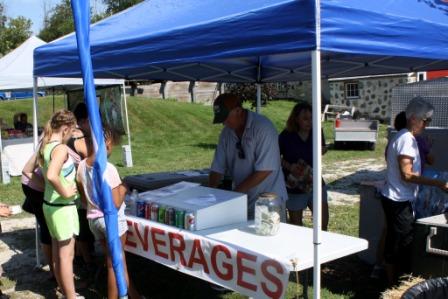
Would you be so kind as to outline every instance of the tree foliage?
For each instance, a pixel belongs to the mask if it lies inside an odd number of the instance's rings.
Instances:
[[[8,18],[5,12],[3,2],[0,2],[0,54],[4,55],[17,47],[32,35],[31,29],[32,21],[24,17],[20,16],[16,18]]]
[[[238,95],[242,101],[246,102],[250,102],[253,107],[256,107],[257,91],[256,84],[246,83],[227,83],[225,86],[225,91],[231,93]],[[263,105],[269,100],[271,100],[277,96],[277,85],[274,83],[265,83],[261,85],[261,98]]]
[[[5,14],[5,11],[4,6],[2,2],[0,2],[0,30],[4,29],[5,25],[6,27],[7,18]]]
[[[0,53],[4,55],[5,54],[16,48],[30,37],[32,33],[31,28],[32,24],[31,20],[28,19],[22,16],[16,18],[12,18],[8,19],[8,22],[4,29],[0,31]]]
[[[39,36],[43,41],[49,42],[74,31],[74,23],[71,9],[70,0],[63,0],[60,4],[56,5],[44,18],[44,25],[42,30],[40,31]]]
[[[110,15],[117,13],[143,1],[144,0],[103,0],[103,2],[106,6],[106,13]]]

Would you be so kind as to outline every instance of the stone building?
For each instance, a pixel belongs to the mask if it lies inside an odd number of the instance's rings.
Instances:
[[[372,119],[378,119],[384,121],[390,120],[391,114],[391,106],[392,88],[399,85],[415,82],[417,79],[416,73],[408,73],[404,74],[397,74],[377,76],[346,78],[330,79],[329,90],[331,104],[349,106],[354,106],[362,115]]]
[[[392,88],[398,85],[415,82],[417,79],[417,73],[407,73],[403,74],[396,74],[376,76],[341,78],[331,79],[327,81],[322,81],[322,101],[323,105],[328,104],[346,106],[355,106],[361,115],[373,119],[378,119],[384,121],[390,119],[391,111],[391,100]],[[278,98],[286,98],[311,101],[311,83],[309,82],[290,82],[278,84]]]

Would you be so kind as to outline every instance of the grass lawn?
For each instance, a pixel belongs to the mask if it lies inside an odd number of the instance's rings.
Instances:
[[[130,168],[123,167],[120,147],[115,148],[110,160],[118,167],[121,176],[150,172],[178,170],[209,167],[222,125],[212,125],[212,107],[164,100],[151,100],[138,97],[129,97],[128,103],[134,167]],[[151,298],[208,298],[217,295],[207,288],[207,284],[152,263],[142,262],[140,258],[130,256],[130,267],[137,285]],[[367,280],[369,268],[361,263],[355,256],[330,263],[324,270],[322,280],[322,298],[378,298],[378,287]],[[356,236],[358,235],[359,205],[351,206],[330,206],[330,231]],[[330,149],[323,159],[325,164],[332,164],[342,160],[370,158],[381,158],[384,152],[386,127],[381,125],[376,151],[346,151]],[[290,111],[295,103],[290,101],[275,101],[262,108],[262,113],[269,117],[280,132],[283,128]],[[14,112],[28,112],[30,123],[32,119],[32,103],[30,99],[11,102],[0,102],[0,117],[11,124]],[[0,185],[0,197],[2,202],[20,204],[23,199],[19,178],[12,178],[11,185]],[[39,123],[41,127],[48,120],[53,110],[64,107],[64,100],[62,96],[57,96],[53,105],[52,97],[39,98]],[[323,126],[327,144],[333,143],[333,122],[325,122]],[[288,298],[294,298],[296,289],[295,283],[291,282],[288,291]],[[218,296],[225,298],[243,298],[239,295],[233,293]],[[176,287],[172,288],[172,281],[176,281]],[[151,286],[151,291],[147,290],[148,281]]]

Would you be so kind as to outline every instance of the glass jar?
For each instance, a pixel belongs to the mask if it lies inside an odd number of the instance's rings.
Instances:
[[[271,236],[276,235],[278,231],[280,226],[280,221],[281,205],[277,195],[274,193],[267,192],[259,194],[258,198],[255,204],[255,232],[260,235],[267,236]]]

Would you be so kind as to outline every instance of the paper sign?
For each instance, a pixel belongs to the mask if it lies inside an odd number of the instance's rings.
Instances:
[[[136,254],[182,272],[222,286],[253,298],[283,298],[288,285],[289,273],[285,265],[274,259],[250,251],[241,247],[222,243],[184,230],[158,223],[133,217],[128,217],[128,232],[125,247],[126,251]]]

